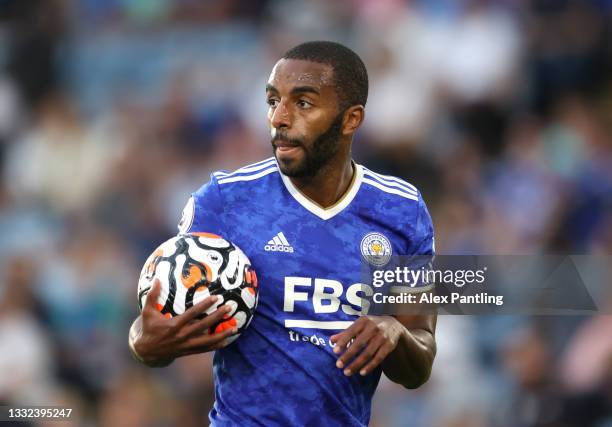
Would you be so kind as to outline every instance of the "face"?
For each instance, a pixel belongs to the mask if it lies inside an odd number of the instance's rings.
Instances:
[[[266,90],[267,101],[269,106],[268,117],[271,133],[271,140],[275,156],[283,174],[292,177],[306,177],[313,176],[338,155],[340,149],[343,123],[343,114],[339,111],[336,91],[333,85],[333,71],[330,66],[308,61],[283,59],[276,64],[269,78]]]

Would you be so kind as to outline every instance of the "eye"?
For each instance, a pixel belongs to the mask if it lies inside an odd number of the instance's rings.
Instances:
[[[272,108],[276,108],[278,105],[278,99],[272,98],[268,98],[267,100],[267,104]]]
[[[300,100],[297,102],[297,106],[302,109],[306,109],[312,107],[312,104],[309,102],[305,100]]]

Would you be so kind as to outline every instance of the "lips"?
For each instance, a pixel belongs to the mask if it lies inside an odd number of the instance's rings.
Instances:
[[[300,146],[301,145],[288,139],[282,138],[277,138],[273,143],[274,146],[278,153],[289,153],[297,150]]]
[[[299,147],[299,145],[290,143],[276,143],[274,146],[279,149],[283,148],[284,149],[294,148]]]
[[[281,157],[278,159],[287,158],[287,156],[293,157],[298,150],[300,150],[300,145],[296,143],[286,140],[280,138],[273,142],[277,155]]]
[[[283,153],[287,153],[295,151],[300,148],[299,147],[298,145],[277,145],[276,148],[278,152]]]
[[[275,148],[292,148],[299,147],[299,144],[294,143],[286,140],[280,140],[280,139],[273,142]]]

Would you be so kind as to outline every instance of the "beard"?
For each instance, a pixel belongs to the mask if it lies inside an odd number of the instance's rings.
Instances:
[[[327,130],[315,139],[309,149],[301,139],[291,139],[282,134],[277,133],[271,141],[273,148],[275,157],[282,173],[287,176],[296,178],[309,177],[313,177],[322,169],[326,166],[337,153],[340,147],[340,140],[342,128],[343,114],[339,113],[336,117]],[[302,160],[286,161],[279,160],[273,144],[278,141],[282,141],[297,145],[303,150],[304,154]]]

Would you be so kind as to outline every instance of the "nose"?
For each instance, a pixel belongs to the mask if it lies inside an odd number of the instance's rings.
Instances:
[[[270,110],[270,124],[273,128],[278,129],[285,129],[291,127],[291,115],[284,101],[280,101],[276,108]]]

